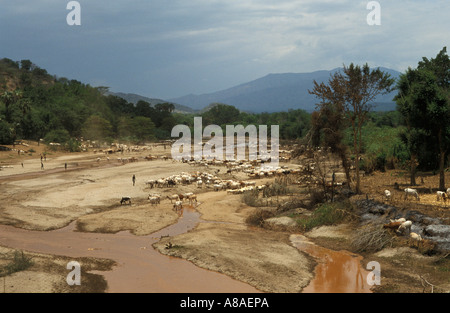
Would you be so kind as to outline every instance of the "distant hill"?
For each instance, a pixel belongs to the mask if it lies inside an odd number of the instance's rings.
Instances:
[[[192,94],[181,97],[170,99],[168,101],[189,107],[195,110],[201,110],[213,103],[222,103],[232,105],[241,110],[256,113],[286,111],[290,109],[303,109],[310,112],[315,109],[315,105],[318,100],[315,96],[309,94],[307,91],[313,88],[313,81],[322,82],[328,81],[330,75],[341,69],[337,68],[329,71],[325,70],[308,73],[292,73],[270,74],[258,79],[227,89],[207,94],[197,95]],[[378,97],[375,102],[377,105],[374,110],[386,111],[395,109],[395,104],[392,100],[397,92]],[[397,79],[401,73],[391,69],[380,67],[380,69],[390,74],[393,78]]]
[[[131,103],[135,104],[139,101],[141,100],[147,102],[152,106],[154,106],[157,104],[171,102],[171,101],[162,100],[162,99],[151,98],[131,93],[111,92],[109,91],[104,94],[107,95],[113,95],[122,98]],[[175,103],[173,103],[175,107],[175,111],[177,112],[184,113],[192,113],[195,111],[189,107]]]

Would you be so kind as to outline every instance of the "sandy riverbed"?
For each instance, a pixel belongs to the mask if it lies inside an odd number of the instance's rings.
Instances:
[[[138,236],[148,235],[176,222],[179,216],[173,211],[171,201],[163,198],[160,205],[152,206],[147,201],[148,193],[156,191],[165,196],[175,192],[174,188],[163,188],[150,191],[145,184],[146,180],[159,178],[182,172],[205,171],[213,172],[213,168],[195,167],[182,163],[162,160],[146,161],[141,158],[149,151],[126,155],[137,157],[140,161],[121,165],[113,156],[108,161],[104,155],[89,153],[73,155],[47,156],[44,170],[40,170],[40,160],[30,158],[16,162],[0,171],[0,223],[30,230],[48,231],[61,228],[75,221],[79,231],[115,233],[126,230]],[[176,237],[164,238],[154,245],[160,252],[187,259],[198,266],[225,274],[265,292],[299,292],[313,277],[313,261],[290,244],[287,234],[248,228],[243,221],[251,208],[241,203],[239,195],[229,195],[224,192],[216,192],[211,189],[200,189],[193,185],[177,187],[176,193],[196,192],[199,203],[197,209],[205,223],[201,223],[195,229]],[[19,293],[21,287],[30,276],[18,273],[7,278]],[[123,205],[119,203],[122,196],[131,196],[132,205]],[[174,249],[163,249],[168,241],[182,248]],[[136,174],[136,186],[132,184],[131,176]],[[28,286],[25,292],[40,292]],[[162,149],[152,152],[162,154],[167,152]],[[68,169],[64,170],[64,163],[69,164]],[[34,275],[45,275],[38,271]],[[63,291],[57,288],[53,292]],[[56,275],[55,279],[62,279]]]

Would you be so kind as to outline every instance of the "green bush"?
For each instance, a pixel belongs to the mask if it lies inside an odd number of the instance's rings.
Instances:
[[[331,225],[339,223],[351,215],[351,204],[348,202],[334,202],[332,203],[326,203],[322,204],[313,212],[311,216],[305,219],[298,220],[299,225],[303,231],[308,231],[316,227],[324,225]]]
[[[27,257],[23,252],[24,251],[15,251],[13,256],[13,260],[8,264],[2,268],[0,272],[0,276],[4,276],[9,275],[13,273],[25,270],[31,266],[33,265],[32,259],[31,257]]]
[[[47,133],[45,137],[44,136],[44,141],[48,144],[52,142],[57,143],[64,144],[70,140],[70,136],[68,131],[64,129],[56,129],[58,130],[53,130]]]

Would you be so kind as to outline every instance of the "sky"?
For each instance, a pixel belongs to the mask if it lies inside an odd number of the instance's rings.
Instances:
[[[68,0],[0,0],[0,58],[6,57],[16,61],[27,59],[56,76],[74,79],[93,86],[108,86],[112,92],[134,93],[153,98],[169,99],[191,94],[204,94],[229,88],[274,73],[300,73],[334,69],[352,63],[361,65],[367,63],[372,67],[386,67],[403,72],[409,67],[416,67],[422,57],[434,58],[443,47],[450,45],[450,0],[392,0],[376,1],[379,5],[380,25],[368,25],[367,16],[376,12],[373,7],[367,7],[370,1],[344,0],[219,0],[79,0],[80,25],[68,25],[67,16],[76,13],[72,7],[67,9]]]

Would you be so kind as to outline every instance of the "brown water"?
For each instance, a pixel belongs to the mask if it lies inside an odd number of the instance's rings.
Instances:
[[[104,276],[108,283],[108,293],[128,293],[147,292],[170,293],[186,292],[193,293],[259,293],[260,291],[249,285],[235,280],[225,275],[200,268],[185,260],[164,255],[153,249],[152,244],[160,240],[161,236],[173,236],[184,233],[193,228],[201,221],[198,213],[193,208],[185,208],[182,215],[177,223],[162,230],[147,236],[136,236],[127,232],[121,232],[114,234],[85,233],[74,231],[74,224],[58,230],[44,232],[24,230],[0,224],[0,245],[22,250],[47,254],[62,255],[76,258],[81,257],[90,257],[105,258],[115,260],[118,265],[114,267],[112,271],[96,272]],[[315,270],[315,277],[302,292],[309,293],[351,293],[370,292],[369,287],[366,282],[367,272],[361,269],[360,260],[361,258],[344,251],[337,252],[311,244],[304,236],[294,235],[290,238],[294,246],[316,258],[319,263]]]
[[[303,289],[302,293],[371,293],[370,287],[367,283],[367,276],[369,272],[365,270],[361,267],[361,263],[362,257],[351,253],[347,251],[335,251],[318,246],[308,241],[306,237],[299,235],[291,235],[291,241],[294,246],[316,258],[318,264],[315,269],[315,277],[306,288]]]
[[[112,271],[102,272],[96,272],[105,276],[108,283],[108,292],[112,293],[159,292],[157,293],[198,292],[209,293],[214,292],[233,293],[258,293],[257,289],[246,284],[235,280],[225,275],[200,268],[185,260],[163,255],[153,249],[152,244],[158,241],[160,237],[169,235],[173,236],[187,231],[199,223],[199,214],[193,210],[185,208],[183,215],[176,224],[148,236],[136,236],[127,232],[121,232],[114,234],[86,233],[73,231],[74,225],[70,225],[62,229],[47,232],[31,231],[15,228],[10,226],[0,225],[0,245],[33,252],[74,257],[90,257],[105,258],[115,260],[118,264]]]

